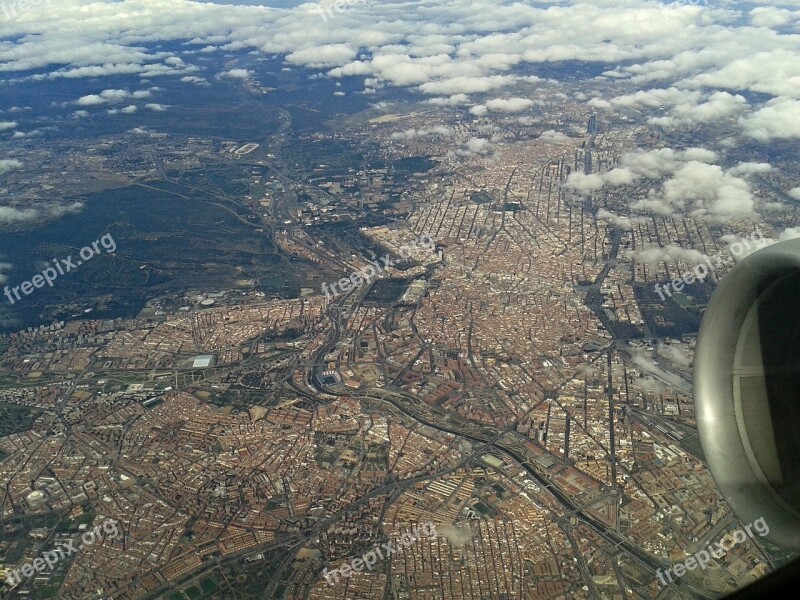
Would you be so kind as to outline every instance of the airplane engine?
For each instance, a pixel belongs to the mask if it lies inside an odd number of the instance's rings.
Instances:
[[[747,256],[722,279],[709,304],[702,322],[696,346],[694,368],[694,395],[698,428],[703,449],[715,482],[740,520],[749,523],[763,517],[769,527],[768,539],[779,546],[800,550],[800,238],[774,244]]]

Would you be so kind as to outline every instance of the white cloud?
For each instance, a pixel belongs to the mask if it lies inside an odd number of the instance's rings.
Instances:
[[[645,224],[647,219],[643,217],[632,217],[620,216],[602,208],[597,211],[597,219],[600,220],[605,221],[615,226],[625,230],[629,230],[633,229],[634,225],[641,224]]]
[[[246,69],[235,68],[225,72],[221,73],[221,76],[230,78],[239,79],[245,79],[249,78],[253,76],[252,72]]]
[[[348,44],[327,44],[303,49],[292,52],[287,55],[286,60],[290,63],[311,67],[319,68],[339,66],[355,58],[358,49]]]
[[[469,94],[487,92],[510,85],[516,80],[513,77],[497,76],[479,77],[467,77],[461,76],[439,81],[428,82],[420,85],[419,88],[424,94],[439,95]]]
[[[629,168],[625,167],[612,169],[602,175],[604,182],[612,186],[616,186],[629,185],[639,179],[640,177]]]
[[[588,175],[578,172],[570,174],[563,186],[581,193],[594,192],[606,186],[629,185],[643,179],[663,180],[661,187],[652,187],[645,197],[631,203],[632,210],[667,216],[676,215],[689,215],[695,218],[719,222],[753,216],[756,204],[756,199],[747,180],[740,176],[768,172],[771,168],[767,163],[742,163],[728,170],[712,163],[718,158],[715,152],[702,148],[691,148],[681,151],[665,148],[657,150],[629,152],[621,157],[620,166],[605,172]]]
[[[651,123],[667,127],[682,127],[717,121],[740,115],[748,109],[748,103],[742,95],[733,95],[723,90],[710,95],[703,102],[695,103],[689,102],[673,106],[667,116],[651,118]]]
[[[8,271],[13,268],[13,264],[6,262],[0,262],[0,284],[4,284],[8,281],[8,277],[4,273],[4,271]]]
[[[610,109],[612,106],[611,102],[608,101],[598,97],[590,99],[587,103],[587,105],[593,108],[604,110]]]
[[[200,66],[191,59],[208,51],[251,51],[268,55],[283,55],[291,65],[327,70],[330,77],[365,76],[371,80],[370,91],[386,85],[413,86],[442,104],[466,102],[460,95],[486,93],[536,78],[523,78],[510,72],[516,67],[564,60],[606,62],[610,65],[604,76],[609,79],[628,79],[635,83],[656,82],[656,87],[606,100],[593,97],[588,104],[597,108],[648,108],[667,112],[653,117],[663,126],[675,126],[739,116],[745,105],[737,91],[761,92],[800,100],[800,50],[793,36],[771,28],[797,24],[797,11],[767,6],[751,9],[694,5],[690,2],[654,3],[580,3],[567,0],[556,5],[512,3],[500,4],[491,0],[443,0],[417,11],[396,0],[360,3],[334,15],[335,21],[325,22],[309,3],[289,9],[171,0],[169,11],[163,11],[154,0],[99,1],[88,4],[83,0],[59,0],[59,11],[27,11],[10,21],[0,23],[0,36],[9,41],[0,46],[0,70],[8,72],[43,71],[30,77],[101,77],[110,75],[177,76],[187,83],[204,84]],[[186,55],[176,56],[156,44],[188,40]],[[254,74],[246,69],[230,69],[223,76],[245,78]],[[90,96],[83,100],[84,105],[103,102]]]
[[[693,360],[693,355],[689,350],[683,347],[659,342],[656,348],[657,353],[671,361],[676,365],[685,369],[691,367]]]
[[[194,76],[183,76],[180,81],[186,83],[192,83],[198,85],[207,85],[207,81],[204,77]]]
[[[742,175],[759,174],[771,172],[774,168],[768,163],[746,162],[742,162],[727,171],[733,175]]]
[[[428,103],[439,106],[456,106],[466,104],[469,102],[469,97],[465,94],[455,94],[448,97],[442,97],[432,98],[427,100]]]
[[[189,84],[208,85],[208,52],[246,54],[255,61],[266,56],[283,56],[289,68],[308,68],[332,78],[365,77],[365,94],[377,94],[383,87],[408,87],[436,107],[473,105],[472,114],[513,113],[529,109],[534,101],[527,97],[539,79],[529,75],[535,66],[561,61],[589,61],[608,65],[600,78],[602,94],[587,89],[572,97],[598,110],[645,112],[651,124],[673,129],[723,121],[729,147],[741,132],[758,141],[800,138],[800,51],[795,34],[799,12],[796,5],[782,3],[778,6],[694,5],[690,2],[657,3],[633,0],[621,4],[607,0],[589,3],[566,0],[557,3],[442,0],[410,8],[398,0],[357,3],[325,23],[309,4],[288,8],[171,0],[168,12],[155,0],[94,1],[59,0],[59,11],[28,11],[0,24],[0,71],[21,78],[103,78],[108,76],[173,77]],[[721,188],[713,197],[683,203],[682,208],[711,216],[729,205],[739,214],[750,204],[749,191],[729,180],[748,173],[734,170],[719,177]],[[603,185],[621,185],[647,178],[672,175],[687,159],[676,155],[659,167],[644,157],[599,176]],[[113,89],[81,96],[76,103],[82,108],[149,99],[151,92]],[[228,68],[217,77],[240,78],[256,77],[257,68]],[[597,189],[598,179],[573,176],[570,185]],[[642,87],[635,93],[615,92],[616,82]],[[640,207],[653,207],[665,191],[641,199]],[[505,92],[508,98],[474,97]],[[757,93],[775,96],[764,104]]]
[[[567,178],[567,179],[563,185],[564,188],[574,190],[581,193],[586,193],[599,190],[604,186],[605,182],[603,178],[597,174],[586,174],[579,172],[572,172]]]
[[[503,98],[493,99],[486,102],[485,105],[491,112],[512,113],[520,112],[533,106],[534,102],[529,99],[517,97],[507,98],[508,99]]]
[[[637,203],[641,207],[651,206],[654,201],[661,202],[663,207],[672,211],[670,214],[687,213],[696,218],[706,218],[720,221],[753,216],[755,202],[749,184],[744,180],[724,171],[722,167],[692,160],[682,166],[664,183],[662,192],[651,197],[649,204]]]
[[[149,98],[152,94],[149,90],[141,90],[132,92],[122,89],[107,89],[97,94],[92,94],[81,97],[75,102],[81,106],[94,106],[109,103],[115,103],[132,98],[135,99]]]
[[[699,251],[694,249],[683,248],[674,244],[669,244],[662,247],[650,247],[629,251],[628,255],[632,258],[642,263],[651,268],[657,268],[663,263],[681,263],[689,265],[699,264],[705,261],[706,255]]]
[[[682,104],[692,103],[696,104],[701,97],[701,93],[697,91],[682,90],[674,87],[671,87],[666,89],[656,88],[645,90],[641,90],[629,95],[624,95],[612,98],[608,104],[616,107],[629,108],[637,108],[641,107],[656,108],[666,108]]]
[[[0,159],[0,174],[15,170],[21,169],[23,167],[23,163],[21,161],[14,159]]]
[[[750,19],[752,24],[758,27],[768,27],[772,28],[782,26],[798,19],[798,13],[784,9],[773,7],[757,7],[750,11]]]
[[[571,139],[566,135],[564,133],[553,130],[545,130],[537,139],[553,143],[563,143],[567,142]]]
[[[395,132],[391,134],[390,138],[394,140],[410,140],[419,138],[439,136],[444,137],[450,137],[454,134],[452,130],[443,126],[435,126],[437,127],[418,129],[409,129],[399,132]]]
[[[101,92],[100,97],[106,101],[111,102],[116,102],[121,101],[128,98],[133,95],[127,90],[115,89],[108,89]]]
[[[669,148],[647,151],[638,150],[624,154],[620,160],[620,166],[603,173],[595,173],[588,175],[578,172],[570,173],[563,187],[585,193],[598,190],[607,185],[612,186],[630,185],[644,178],[659,179],[676,171],[689,160],[699,163],[710,162],[716,159],[716,152],[701,148],[690,148],[683,151],[675,151]]]
[[[452,547],[459,548],[469,545],[473,539],[473,532],[471,526],[467,524],[456,526],[445,526],[437,528],[437,532],[449,542]]]
[[[782,231],[779,235],[778,241],[784,241],[786,240],[800,238],[800,227],[794,227],[792,228],[788,228]]]
[[[39,212],[33,209],[19,209],[12,207],[0,206],[0,224],[9,224],[32,221],[39,217]]]
[[[80,202],[74,202],[66,205],[52,204],[44,205],[27,208],[20,208],[5,206],[0,206],[0,224],[11,224],[36,221],[44,219],[55,219],[68,214],[74,214],[80,212],[84,205]]]
[[[103,104],[108,101],[97,95],[90,95],[84,96],[78,99],[77,104],[81,106],[91,106]]]
[[[769,102],[762,108],[750,115],[740,119],[740,123],[748,135],[760,141],[766,142],[773,139],[800,138],[800,101],[786,98],[779,98]]]
[[[484,156],[490,154],[493,148],[491,143],[488,139],[472,137],[458,150],[458,154],[465,156],[479,155]]]

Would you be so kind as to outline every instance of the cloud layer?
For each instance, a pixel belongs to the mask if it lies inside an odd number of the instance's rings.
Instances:
[[[463,103],[469,95],[497,92],[521,80],[536,81],[537,77],[517,73],[520,67],[563,61],[594,61],[608,64],[604,79],[632,82],[645,88],[636,93],[593,99],[595,107],[663,109],[664,114],[653,117],[653,123],[674,128],[734,118],[746,134],[757,140],[800,137],[797,102],[800,98],[800,48],[790,31],[800,23],[800,10],[791,2],[779,8],[764,6],[751,9],[732,2],[701,4],[637,0],[560,3],[439,0],[356,2],[323,18],[317,3],[305,3],[290,9],[191,2],[187,0],[127,0],[121,1],[59,0],[57,10],[50,2],[37,9],[16,10],[12,18],[0,22],[0,72],[25,74],[37,78],[75,78],[138,73],[141,77],[176,76],[189,84],[205,83],[207,75],[245,79],[255,74],[238,66],[221,73],[203,75],[201,55],[210,52],[250,51],[284,56],[287,64],[317,69],[332,77],[365,76],[368,88],[403,86],[436,98],[438,103]],[[497,97],[473,106],[473,114],[524,111],[532,105],[528,98]],[[769,105],[750,107],[743,92],[765,93],[775,97]],[[187,50],[180,55],[155,47],[162,42],[181,42]],[[119,100],[99,94],[79,99],[86,106]]]

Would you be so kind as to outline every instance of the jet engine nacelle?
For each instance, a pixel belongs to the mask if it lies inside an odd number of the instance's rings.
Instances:
[[[696,344],[694,368],[694,393],[697,423],[704,452],[715,482],[742,523],[751,523],[763,517],[769,527],[768,540],[785,548],[800,549],[800,238],[771,245],[745,258],[722,279],[706,310]]]

